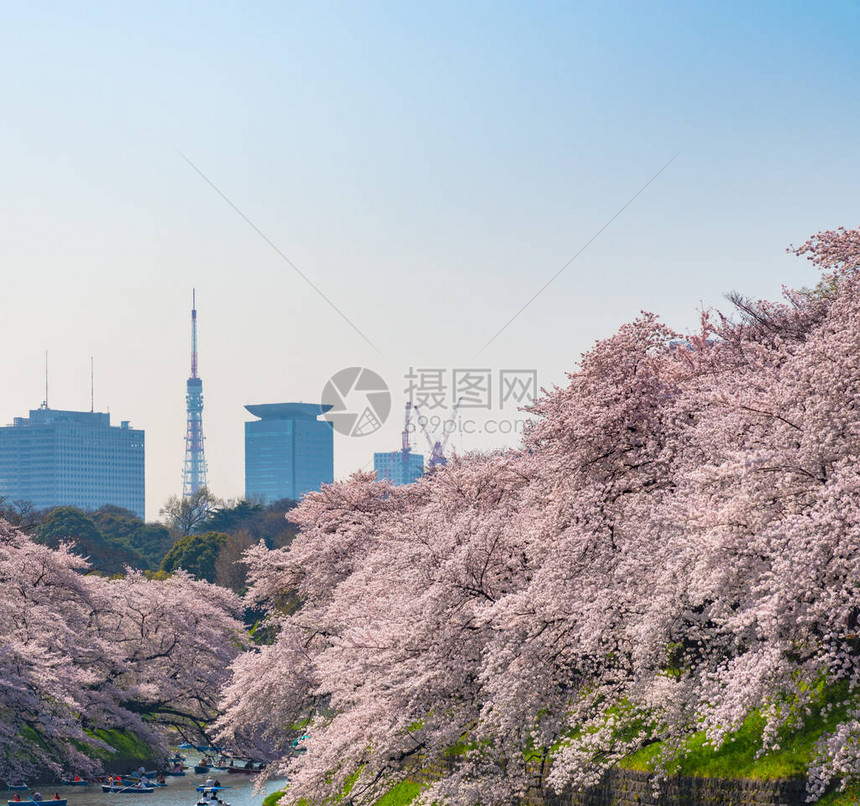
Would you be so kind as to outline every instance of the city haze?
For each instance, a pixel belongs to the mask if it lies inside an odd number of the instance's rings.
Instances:
[[[817,278],[807,262],[785,255],[785,247],[821,229],[860,221],[856,5],[772,3],[691,7],[687,4],[304,4],[114,6],[85,3],[8,8],[2,37],[4,186],[1,249],[4,274],[0,351],[4,371],[0,424],[10,423],[44,401],[44,351],[50,354],[50,407],[90,411],[90,356],[95,366],[94,408],[146,431],[147,517],[182,488],[192,288],[196,286],[209,484],[218,497],[242,496],[244,404],[318,401],[326,381],[343,367],[367,366],[384,377],[392,392],[392,414],[382,429],[366,437],[335,436],[335,477],[371,465],[373,452],[398,449],[409,368],[534,369],[542,386],[563,382],[583,351],[647,307],[676,329],[694,328],[700,307],[720,306],[727,291],[776,299],[782,283],[813,286]],[[188,164],[183,154],[354,324],[354,329]],[[511,434],[453,435],[450,445],[461,451],[515,444]],[[484,345],[629,201],[629,206],[482,352]],[[519,417],[511,406],[491,416]]]

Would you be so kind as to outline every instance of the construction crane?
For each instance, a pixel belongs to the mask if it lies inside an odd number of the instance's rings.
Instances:
[[[424,456],[414,452],[410,441],[410,430],[413,418],[413,407],[411,400],[406,404],[400,450],[389,452],[380,452],[374,453],[374,469],[379,479],[385,479],[394,484],[410,484],[422,476],[424,472]]]
[[[412,401],[410,400],[406,402],[405,412],[404,427],[402,433],[402,438],[401,455],[405,457],[411,452],[411,447],[409,437],[409,428],[412,411]]]
[[[420,413],[417,406],[411,406],[411,401],[407,409],[414,409],[418,419],[419,426],[427,441],[430,448],[430,457],[428,461],[428,467],[431,468],[441,465],[445,465],[447,462],[444,452],[451,434],[453,432],[457,414],[463,398],[459,398],[456,403],[450,416],[443,426],[441,438],[436,440],[432,438],[426,428],[426,419],[422,424]]]

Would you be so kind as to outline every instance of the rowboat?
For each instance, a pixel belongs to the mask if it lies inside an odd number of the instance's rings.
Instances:
[[[49,804],[52,806],[67,806],[67,799],[54,799],[35,801],[31,800],[23,800],[15,801],[13,800],[7,801],[8,806],[22,806],[22,804],[27,804],[27,806],[32,806],[32,803]]]
[[[143,794],[150,794],[154,792],[154,787],[141,787],[136,784],[131,784],[126,786],[108,785],[102,785],[102,790],[104,793]]]
[[[237,767],[228,767],[227,770],[228,774],[254,774],[262,772],[263,768],[262,766],[255,767],[249,768],[241,767]]]
[[[140,782],[140,778],[129,775],[127,776],[123,776],[122,780],[115,781],[113,785],[122,787],[131,786],[137,787]],[[145,785],[145,787],[153,787],[158,788],[167,786],[165,782],[160,782],[147,778]]]
[[[205,784],[197,786],[196,791],[201,792],[217,792],[223,790],[235,788],[232,786],[207,786]]]

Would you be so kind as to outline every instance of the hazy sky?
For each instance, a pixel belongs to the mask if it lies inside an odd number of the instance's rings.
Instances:
[[[243,493],[243,404],[318,399],[328,377],[346,366],[368,366],[384,377],[394,392],[394,413],[385,428],[366,438],[336,438],[336,476],[369,463],[373,451],[397,449],[408,368],[535,369],[541,386],[563,382],[583,351],[646,308],[680,330],[694,326],[700,306],[722,305],[727,290],[774,299],[783,285],[811,285],[817,280],[809,264],[784,252],[819,229],[860,223],[859,9],[857,3],[557,3],[437,2],[429,3],[5,3],[0,37],[3,179],[0,423],[9,423],[43,401],[44,350],[50,351],[50,406],[89,410],[89,356],[95,356],[95,407],[147,431],[147,516],[181,488],[191,288],[197,288],[206,445],[212,491],[227,498]],[[191,160],[377,347],[370,347],[180,156]],[[482,346],[677,153],[671,165],[479,356]],[[454,435],[459,451],[512,443],[514,438],[486,434]],[[515,418],[512,406],[500,412],[494,399],[492,418]]]

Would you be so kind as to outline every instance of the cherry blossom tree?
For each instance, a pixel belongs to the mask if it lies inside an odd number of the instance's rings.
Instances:
[[[55,549],[38,544],[7,523],[0,520],[0,711],[0,777],[10,780],[48,771],[59,774],[70,769],[88,774],[99,770],[99,762],[86,753],[87,746],[109,747],[93,733],[100,729],[129,730],[157,752],[166,749],[160,726],[202,727],[214,718],[217,693],[226,676],[228,666],[243,644],[239,601],[230,592],[180,574],[163,581],[151,581],[130,569],[126,577],[112,579],[86,574],[87,562],[64,544]]]
[[[812,799],[835,781],[860,776],[860,344],[860,230],[820,233],[793,252],[810,258],[824,274],[814,291],[786,291],[778,304],[731,295],[735,313],[705,312],[698,331],[683,338],[646,313],[586,354],[566,386],[549,390],[530,408],[533,419],[519,452],[461,457],[412,485],[396,488],[363,473],[307,496],[289,516],[301,529],[291,547],[272,551],[257,546],[248,552],[250,602],[265,609],[272,642],[236,659],[218,727],[225,739],[267,754],[272,774],[289,773],[291,801],[342,797],[361,805],[426,762],[454,756],[457,763],[422,794],[427,802],[503,804],[542,776],[556,790],[593,784],[611,764],[647,743],[660,741],[659,769],[666,773],[698,733],[717,748],[753,714],[763,720],[762,753],[774,749],[824,703],[842,717],[822,739],[808,776]],[[304,753],[293,752],[293,741],[308,733]]]

